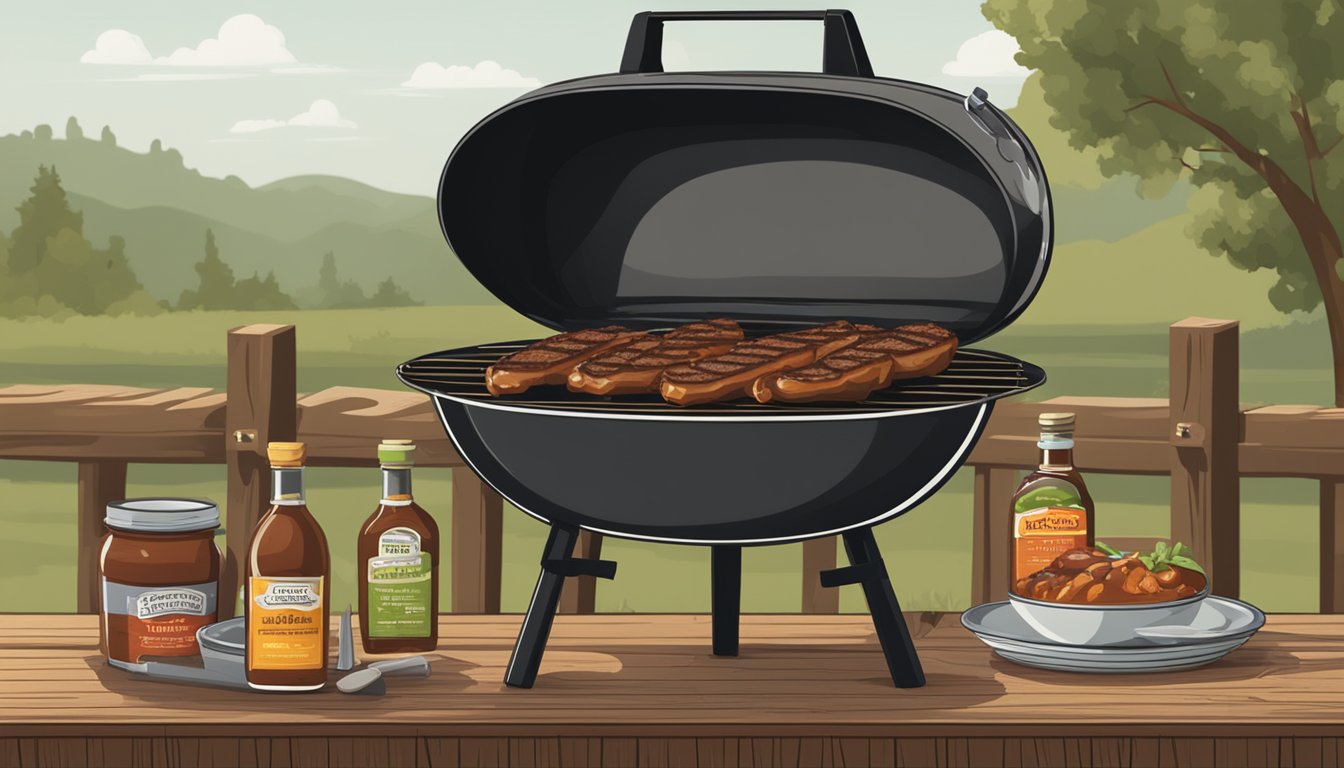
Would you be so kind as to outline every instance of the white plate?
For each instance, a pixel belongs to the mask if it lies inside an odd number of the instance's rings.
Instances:
[[[1216,661],[1245,643],[1264,623],[1264,614],[1254,607],[1236,600],[1211,596],[1205,600],[1188,626],[1202,631],[1200,637],[1151,639],[1137,637],[1122,643],[1103,646],[1081,646],[1060,644],[1042,636],[1026,622],[1006,601],[977,606],[962,614],[962,624],[1002,657],[1025,665],[1056,670],[1101,673],[1139,673],[1148,671],[1188,669]]]

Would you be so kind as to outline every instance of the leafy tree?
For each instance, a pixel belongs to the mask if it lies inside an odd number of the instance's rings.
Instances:
[[[212,229],[206,229],[205,257],[193,267],[199,276],[198,287],[194,290],[188,289],[182,293],[178,303],[178,309],[188,310],[195,309],[215,310],[233,308],[232,292],[235,286],[234,270],[221,260]]]
[[[1052,124],[1069,132],[1074,148],[1095,147],[1103,175],[1137,174],[1144,194],[1161,195],[1182,177],[1196,187],[1191,203],[1198,211],[1192,233],[1203,248],[1244,270],[1273,269],[1279,277],[1268,298],[1281,312],[1308,311],[1323,303],[1331,333],[1335,403],[1344,407],[1344,266],[1340,232],[1344,226],[1344,152],[1337,152],[1344,130],[1344,8],[1332,0],[1282,0],[1278,2],[1229,4],[1210,0],[1093,3],[1086,0],[989,0],[982,6],[987,19],[1019,40],[1018,63],[1041,71],[1045,101],[1057,112]]]
[[[67,119],[65,138],[69,141],[80,140],[85,138],[83,130],[76,117],[72,116]]]
[[[319,272],[318,289],[315,305],[324,308],[354,308],[368,305],[368,300],[359,284],[353,281],[340,281],[333,252],[327,252],[324,256]]]
[[[33,135],[36,140],[41,141],[50,141],[53,137],[53,131],[50,125],[46,124],[39,124],[34,128]]]
[[[268,272],[264,279],[255,274],[251,277],[238,281],[235,288],[233,305],[235,309],[250,310],[283,310],[296,308],[294,300],[282,292],[272,272]]]
[[[18,207],[20,221],[11,241],[5,238],[0,270],[0,304],[7,315],[56,314],[72,310],[84,314],[100,314],[117,304],[130,311],[142,311],[153,304],[133,273],[125,254],[125,241],[113,235],[106,250],[95,249],[82,233],[82,215],[71,210],[55,169],[40,167],[29,197]]]
[[[101,132],[100,139],[101,142],[115,148],[117,144],[116,138],[109,125],[104,125]]]
[[[31,196],[17,207],[21,224],[13,231],[10,261],[11,274],[19,275],[35,268],[43,259],[46,253],[48,239],[57,235],[62,229],[69,229],[82,234],[82,214],[71,210],[66,194],[61,185],[60,178],[54,166],[49,168],[44,165],[39,167],[38,174],[30,190]]]
[[[415,306],[421,303],[413,300],[408,292],[396,284],[390,276],[381,282],[369,302],[369,306],[383,307]]]
[[[257,275],[235,282],[233,269],[221,259],[212,229],[206,229],[205,257],[194,266],[199,278],[197,289],[182,292],[178,305],[179,309],[221,310],[226,309],[259,310],[294,309],[295,305],[292,299],[281,291],[273,273],[268,273],[265,279]]]

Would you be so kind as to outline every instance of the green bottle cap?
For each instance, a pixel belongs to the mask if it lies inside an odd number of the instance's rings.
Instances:
[[[412,467],[414,462],[412,455],[416,447],[411,440],[391,439],[385,439],[378,445],[378,459],[383,467]]]

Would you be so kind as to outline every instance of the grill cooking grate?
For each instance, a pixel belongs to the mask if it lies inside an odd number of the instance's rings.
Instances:
[[[1046,377],[1039,368],[1006,355],[978,349],[959,349],[946,371],[936,376],[900,381],[855,403],[761,404],[749,399],[685,407],[668,404],[658,394],[603,397],[571,392],[560,386],[536,387],[520,395],[494,396],[484,386],[484,371],[497,360],[534,342],[519,341],[483,345],[429,354],[398,366],[398,376],[408,385],[431,394],[503,404],[522,409],[632,414],[732,415],[746,417],[804,413],[818,415],[889,412],[903,410],[966,405],[1015,395],[1040,385]]]

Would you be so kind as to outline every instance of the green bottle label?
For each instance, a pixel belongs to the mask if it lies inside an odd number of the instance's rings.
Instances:
[[[369,637],[430,637],[434,612],[431,603],[433,566],[430,555],[422,552],[420,535],[412,529],[400,527],[387,530],[379,537],[378,554],[367,561],[369,624]]]

